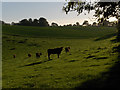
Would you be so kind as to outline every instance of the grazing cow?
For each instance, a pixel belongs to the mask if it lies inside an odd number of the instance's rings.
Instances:
[[[59,59],[59,54],[60,56],[62,49],[63,51],[63,47],[59,47],[61,48],[48,49],[47,53],[48,51],[48,58],[50,61],[50,55],[53,54],[57,54]]]
[[[66,53],[70,51],[70,47],[66,47],[65,50]]]
[[[31,57],[33,55],[29,54],[28,53],[28,57]]]
[[[42,54],[43,53],[36,53],[36,57],[39,58]]]
[[[16,58],[16,54],[15,55],[14,53],[13,58]]]

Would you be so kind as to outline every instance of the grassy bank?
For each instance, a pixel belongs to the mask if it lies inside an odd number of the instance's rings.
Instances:
[[[102,74],[107,72],[111,69],[110,68],[114,66],[116,61],[117,61],[117,53],[113,52],[113,47],[118,45],[118,43],[114,43],[110,41],[116,38],[115,37],[116,29],[112,27],[58,27],[47,27],[43,28],[39,27],[34,27],[14,26],[3,26],[3,32],[2,61],[2,70],[3,68],[2,78],[3,88],[71,88],[82,87],[83,83],[84,83],[91,80],[95,80],[99,78],[101,78],[101,80],[96,82],[98,83],[96,87],[103,87],[103,83],[100,83],[106,80],[108,78],[109,74]],[[51,55],[52,60],[48,60],[47,53],[47,49],[51,48],[60,47],[62,46],[65,47],[70,46],[71,48],[70,52],[69,53],[65,53],[64,49],[59,57],[61,58],[57,58],[57,55]],[[41,58],[36,58],[35,54],[36,52],[41,52],[42,54]],[[31,53],[32,57],[28,57],[27,54]],[[16,54],[16,58],[13,58],[13,54]]]

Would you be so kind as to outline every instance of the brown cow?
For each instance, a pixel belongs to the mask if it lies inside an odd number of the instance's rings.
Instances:
[[[62,49],[63,51],[63,47],[61,47],[59,48],[49,49],[47,50],[48,54],[48,58],[50,61],[50,55],[53,54],[57,54],[59,59],[59,54],[60,56]]]
[[[65,50],[66,53],[70,51],[70,47],[66,47]]]

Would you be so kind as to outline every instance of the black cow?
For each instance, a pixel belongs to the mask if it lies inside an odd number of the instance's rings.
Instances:
[[[36,53],[36,57],[39,58],[42,54],[43,53]]]
[[[50,55],[53,54],[57,54],[59,59],[59,54],[60,56],[62,49],[63,51],[63,47],[59,47],[61,48],[48,49],[47,53],[48,51],[48,58],[50,61]]]
[[[14,53],[13,58],[16,58],[16,54],[15,55]]]
[[[66,47],[65,50],[66,53],[70,51],[70,47]]]
[[[33,55],[29,54],[28,53],[28,57],[31,57]]]

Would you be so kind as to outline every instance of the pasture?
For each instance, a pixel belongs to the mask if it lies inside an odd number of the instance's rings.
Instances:
[[[83,87],[87,88],[87,87],[86,83],[92,80],[93,80],[93,83],[89,83],[89,86],[95,84],[95,87],[104,87],[104,82],[108,79],[109,75],[110,68],[114,66],[117,61],[117,54],[115,51],[114,53],[112,48],[118,45],[120,43],[113,43],[112,40],[115,39],[116,28],[112,27],[41,27],[9,26],[3,26],[2,45],[2,84],[3,88],[76,88]],[[71,47],[70,52],[66,53],[64,48],[59,58],[58,59],[56,54],[52,54],[51,57],[52,60],[48,60],[47,54],[47,50],[59,47],[69,47],[67,46]],[[42,54],[40,58],[36,58],[35,53],[38,53],[36,52],[41,52]],[[28,58],[28,54],[29,53],[33,56],[29,57]],[[16,54],[16,58],[12,58],[14,54]]]

